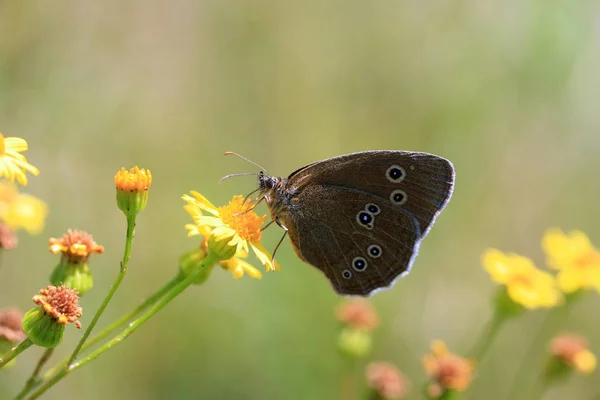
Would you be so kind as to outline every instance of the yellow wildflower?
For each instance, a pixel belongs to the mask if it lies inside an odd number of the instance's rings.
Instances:
[[[31,234],[38,234],[43,231],[48,211],[46,203],[36,197],[26,194],[20,193],[15,185],[8,182],[0,181],[0,220],[3,220],[7,226],[14,230],[22,228],[26,230]]]
[[[0,132],[0,176],[7,178],[12,183],[16,179],[19,184],[23,185],[27,185],[27,177],[25,172],[27,171],[37,176],[39,174],[39,170],[35,167],[27,162],[26,157],[19,153],[25,152],[28,148],[28,144],[24,139],[16,137],[9,137],[5,138]]]
[[[217,208],[198,192],[192,191],[192,196],[185,195],[181,198],[188,203],[183,207],[194,220],[195,224],[187,224],[188,236],[202,235],[205,239],[211,235],[218,241],[229,240],[228,245],[236,247],[235,256],[227,260],[220,261],[219,265],[224,269],[230,271],[235,279],[242,277],[245,273],[254,278],[260,278],[262,273],[242,259],[248,257],[249,247],[253,250],[258,259],[270,270],[280,269],[278,263],[272,263],[271,258],[266,249],[260,244],[261,236],[261,227],[267,216],[258,217],[252,210],[252,202],[248,200],[244,202],[242,195],[234,196],[227,206]],[[203,215],[203,211],[209,212],[212,216]]]
[[[542,240],[542,245],[546,253],[548,265],[552,268],[558,270],[557,280],[560,288],[566,293],[571,293],[581,289],[594,288],[600,292],[600,251],[593,247],[588,237],[583,232],[575,230],[566,235],[561,229],[553,228],[547,231]]]
[[[500,284],[506,285],[509,297],[515,302],[529,309],[545,307],[552,307],[558,304],[563,300],[560,292],[556,286],[555,280],[551,275],[536,268],[532,260],[528,258],[512,253],[505,254],[495,249],[487,249],[482,256],[482,264],[494,281]]]

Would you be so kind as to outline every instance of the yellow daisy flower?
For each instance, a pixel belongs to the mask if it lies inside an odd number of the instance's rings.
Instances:
[[[271,257],[261,243],[261,227],[267,215],[260,217],[252,211],[252,203],[249,199],[244,202],[242,195],[234,196],[228,205],[217,208],[203,196],[197,192],[191,191],[192,196],[185,195],[181,198],[188,203],[183,207],[192,217],[195,223],[185,225],[189,236],[201,235],[206,238],[211,235],[218,241],[229,239],[228,245],[236,247],[235,257],[220,262],[221,267],[231,272],[234,278],[240,278],[245,273],[254,278],[261,278],[261,273],[244,260],[248,255],[250,247],[267,270],[279,270],[278,262],[271,262]],[[204,215],[203,211],[213,215]]]
[[[36,197],[26,194],[19,193],[17,187],[13,184],[6,182],[0,182],[0,220],[3,220],[11,229],[16,230],[22,228],[26,230],[31,234],[40,234],[43,230],[48,212],[46,203]]]
[[[262,275],[260,271],[242,259],[234,256],[231,259],[219,261],[219,265],[225,270],[231,272],[234,279],[239,279],[246,273],[251,277],[257,279],[261,279]],[[207,242],[206,238],[211,234],[211,227],[206,225],[186,224],[185,227],[188,231],[188,236],[194,236],[199,235],[204,237],[202,244],[203,248],[207,251]],[[185,194],[182,198],[189,202],[184,207],[184,208],[192,218],[203,215],[201,208],[196,204],[195,199]],[[240,252],[238,255],[241,257],[247,257],[247,253]]]
[[[566,235],[561,229],[553,228],[547,231],[542,240],[542,245],[547,257],[547,262],[550,267],[558,271],[557,279],[560,289],[566,293],[571,293],[581,289],[585,289],[594,288],[600,292],[600,251],[593,247],[588,237],[583,232],[575,230]]]
[[[36,176],[39,174],[39,170],[35,167],[27,162],[26,157],[19,153],[25,152],[28,148],[28,144],[24,139],[15,137],[9,137],[5,138],[0,132],[0,176],[7,178],[10,182],[14,182],[15,178],[20,185],[27,185],[27,177],[25,172],[28,171]]]
[[[484,267],[494,281],[500,284],[506,285],[509,297],[515,302],[529,309],[557,306],[562,300],[562,296],[556,285],[555,279],[550,274],[536,268],[532,260],[519,255],[510,253],[505,254],[495,249],[487,249],[482,256],[482,263]]]

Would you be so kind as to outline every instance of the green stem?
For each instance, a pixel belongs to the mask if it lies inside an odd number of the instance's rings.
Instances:
[[[540,360],[535,357],[536,353],[544,354],[544,350],[548,341],[556,332],[568,314],[571,302],[565,302],[567,303],[554,309],[546,316],[541,326],[516,371],[514,382],[507,398],[511,400],[518,398],[518,395],[524,393],[524,387],[530,379],[530,375],[526,371],[535,370],[540,370],[536,364]]]
[[[500,330],[500,328],[505,321],[506,321],[506,317],[499,312],[495,311],[491,319],[488,321],[471,353],[471,358],[475,359],[480,363],[487,352],[494,340]]]
[[[38,379],[40,373],[42,368],[52,355],[54,348],[48,348],[43,354],[31,376],[27,381],[24,388],[21,391],[16,397],[16,400],[22,399],[31,388],[37,383]]]
[[[345,400],[353,400],[357,398],[357,389],[356,385],[357,379],[357,371],[359,364],[357,360],[353,358],[346,358],[345,363],[345,369],[343,373],[341,385],[340,390],[340,399]]]
[[[28,338],[27,338],[20,343],[14,347],[12,348],[10,352],[4,355],[4,357],[0,358],[0,368],[1,368],[6,364],[17,356],[28,348],[34,343]]]
[[[179,282],[171,291],[166,294],[144,314],[132,323],[118,335],[79,361],[61,370],[54,376],[47,381],[30,396],[27,400],[32,400],[37,398],[68,374],[82,367],[86,364],[118,344],[135,331],[194,282],[197,277],[202,273],[204,268],[207,268],[220,260],[213,253],[209,253],[197,271],[187,276],[184,280]]]
[[[81,352],[83,352],[114,332],[118,328],[126,323],[153,304],[160,298],[162,297],[174,287],[182,280],[182,276],[178,274],[176,277],[171,280],[161,288],[133,310],[110,325],[97,334],[93,336],[85,343],[81,349]],[[44,379],[47,379],[57,373],[57,370],[63,368],[67,365],[68,359],[65,359],[44,374]]]
[[[130,259],[133,240],[135,229],[135,216],[127,216],[127,225],[126,240],[123,258],[120,265],[120,272],[100,307],[99,308],[93,318],[69,359],[68,364],[69,365],[73,364],[79,352],[94,328],[99,319],[112,299],[125,276],[128,268],[128,263]]]
[[[551,382],[544,376],[542,376],[535,385],[534,389],[534,393],[530,396],[528,398],[532,400],[542,400]]]

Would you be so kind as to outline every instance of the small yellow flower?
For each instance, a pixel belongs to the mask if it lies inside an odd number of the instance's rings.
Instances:
[[[25,152],[28,148],[28,144],[24,139],[16,137],[9,137],[5,138],[0,132],[0,175],[8,179],[12,183],[16,179],[19,184],[23,185],[27,185],[27,177],[25,172],[27,171],[36,176],[39,174],[39,170],[35,167],[27,162],[26,157],[19,153]]]
[[[46,203],[36,197],[26,194],[20,193],[15,185],[5,181],[0,181],[0,220],[3,220],[7,226],[14,230],[22,228],[26,230],[31,234],[40,234],[43,230],[48,212]]]
[[[561,360],[566,365],[574,368],[580,373],[586,375],[590,374],[596,369],[596,356],[589,350],[587,341],[582,337],[578,335],[568,334],[563,334],[554,338],[550,344],[550,350],[551,354]]]
[[[423,359],[423,364],[424,368],[432,380],[427,390],[428,395],[433,398],[441,397],[447,390],[452,390],[462,392],[468,389],[472,381],[472,376],[475,369],[475,361],[464,358],[449,352],[446,346],[442,341],[437,340],[432,342],[431,346],[432,354],[425,355]]]
[[[251,277],[257,279],[261,279],[262,275],[260,271],[242,259],[247,257],[249,255],[242,250],[237,252],[235,256],[227,260],[222,260],[218,263],[224,270],[229,271],[234,279],[238,279],[242,277],[247,273]],[[195,236],[199,235],[204,237],[202,245],[205,251],[208,251],[206,238],[211,234],[211,230],[212,228],[206,225],[186,224],[185,227],[188,231],[188,236]],[[184,210],[193,218],[203,215],[202,210],[197,204],[196,200],[185,194],[182,198],[189,203],[184,206]]]
[[[252,211],[252,202],[248,200],[244,201],[242,195],[234,196],[228,205],[217,208],[198,192],[191,191],[192,196],[185,195],[181,198],[188,203],[184,208],[192,217],[195,223],[186,225],[189,236],[209,234],[218,241],[228,240],[228,245],[236,247],[235,257],[229,260],[221,266],[231,271],[235,277],[240,277],[245,272],[254,277],[258,277],[257,271],[247,263],[240,259],[247,257],[250,246],[260,262],[270,270],[278,270],[279,266],[277,262],[272,263],[270,255],[260,242],[261,238],[261,227],[267,215],[260,217]],[[203,215],[203,211],[209,212],[212,216]]]
[[[567,234],[556,228],[552,228],[547,231],[542,240],[542,245],[547,256],[547,262],[550,267],[558,271],[557,279],[560,289],[566,293],[572,293],[580,289],[588,289],[593,288],[600,292],[600,251],[593,247],[588,237],[583,232],[575,230]]]
[[[532,260],[519,255],[510,253],[505,254],[495,249],[487,249],[482,256],[482,264],[495,282],[501,284],[506,285],[509,297],[515,302],[529,309],[555,306],[563,300],[560,292],[556,286],[555,280],[551,275],[536,268]]]

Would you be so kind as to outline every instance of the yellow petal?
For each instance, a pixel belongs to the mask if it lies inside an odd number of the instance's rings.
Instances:
[[[271,261],[271,257],[263,245],[257,242],[255,243],[250,243],[251,246],[258,259],[259,259],[262,264],[266,266],[268,271],[274,271],[275,269]]]
[[[588,350],[584,350],[577,353],[574,358],[574,364],[578,371],[584,374],[591,374],[595,370],[596,366],[596,359],[595,355]]]
[[[219,214],[218,208],[213,205],[208,199],[199,193],[195,191],[191,191],[192,194],[197,202],[198,206],[204,210],[216,216],[220,215]]]
[[[194,218],[194,222],[199,225],[201,226],[222,227],[223,223],[221,219],[216,217],[199,215],[201,216],[195,216]]]
[[[547,263],[551,268],[558,269],[569,267],[579,259],[593,249],[588,237],[583,232],[576,230],[571,231],[568,235],[561,230],[556,228],[552,228],[547,230],[542,240],[542,246],[547,256]]]
[[[24,139],[16,137],[6,137],[8,138],[4,138],[5,147],[6,149],[10,149],[19,152],[23,152],[28,150],[28,145],[26,141]]]

